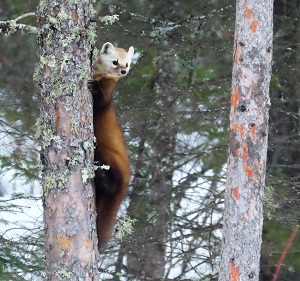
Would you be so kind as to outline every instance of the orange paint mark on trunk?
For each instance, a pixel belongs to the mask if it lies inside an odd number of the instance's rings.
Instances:
[[[248,145],[247,141],[244,141],[241,147],[238,147],[236,150],[236,156],[242,158],[245,162],[248,158]]]
[[[248,177],[248,178],[252,178],[254,172],[253,168],[249,167],[247,163],[244,163],[244,170]]]
[[[248,158],[248,145],[246,141],[245,141],[242,146],[242,153],[241,157],[245,162]]]
[[[232,93],[231,98],[231,105],[233,106],[234,112],[235,113],[236,113],[236,109],[239,101],[240,99],[240,94],[239,94],[237,85],[233,85]]]
[[[231,130],[233,134],[236,134],[238,130],[238,124],[236,122],[232,122],[232,129]]]
[[[245,125],[242,124],[240,125],[235,122],[233,122],[232,125],[232,132],[235,134],[239,133],[242,139],[244,138],[246,127],[245,129]]]
[[[241,138],[244,139],[245,131],[245,125],[241,124],[241,126],[240,124],[238,128]]]
[[[86,246],[90,249],[92,249],[93,245],[91,239],[88,237],[86,237],[85,240]]]
[[[252,32],[256,32],[256,31],[258,27],[258,22],[255,20],[251,22],[250,27],[250,28]]]
[[[233,188],[232,192],[232,196],[237,200],[241,199],[240,198],[239,188],[237,187],[235,188]]]
[[[230,261],[230,266],[229,277],[229,281],[240,281],[240,272],[238,267],[236,267],[235,263],[232,261]]]
[[[246,9],[245,14],[245,18],[250,19],[253,17],[253,9],[250,9],[247,4],[246,2],[245,4]]]
[[[258,21],[256,20],[251,20],[254,18],[253,15],[253,9],[251,9],[249,8],[247,3],[245,3],[245,7],[246,9],[245,14],[245,18],[253,21],[250,24],[250,28],[252,32],[256,32],[256,31],[258,27]]]
[[[60,249],[64,249],[69,251],[72,247],[73,249],[73,244],[71,240],[70,241],[69,237],[65,236],[57,236],[57,241],[59,250]]]

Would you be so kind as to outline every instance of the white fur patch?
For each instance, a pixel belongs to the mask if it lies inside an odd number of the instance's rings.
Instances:
[[[110,42],[106,42],[102,47],[95,66],[95,76],[103,76],[115,78],[120,78],[125,76],[128,74],[132,60],[134,52],[134,48],[132,46],[127,50],[120,48],[115,48]]]

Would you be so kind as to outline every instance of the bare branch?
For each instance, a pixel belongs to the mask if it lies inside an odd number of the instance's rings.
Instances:
[[[23,14],[17,17],[14,21],[16,21],[16,22],[26,17],[33,16],[35,16],[35,12],[30,12]]]

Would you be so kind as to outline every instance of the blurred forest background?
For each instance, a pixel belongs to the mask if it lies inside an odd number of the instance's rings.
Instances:
[[[127,147],[131,162],[132,176],[130,187],[121,209],[120,218],[126,214],[135,220],[133,232],[122,239],[113,238],[102,256],[102,261],[99,265],[104,280],[196,280],[217,280],[222,222],[223,196],[225,185],[233,45],[235,12],[235,1],[224,0],[200,1],[100,0],[94,5],[99,14],[94,18],[98,23],[97,47],[108,41],[120,47],[127,48],[134,46],[136,54],[130,75],[121,81],[115,92],[115,100],[120,123],[126,138]],[[0,264],[0,280],[43,280],[44,270],[42,207],[40,179],[39,146],[35,136],[38,127],[36,121],[39,115],[40,92],[33,81],[34,71],[38,63],[36,35],[19,32],[9,36],[0,35]],[[261,280],[271,280],[281,253],[295,225],[299,225],[300,187],[300,78],[300,0],[274,0],[274,32],[273,71],[270,92],[271,99],[269,144],[264,206],[265,213],[261,264]],[[300,280],[300,234],[298,233],[284,261],[278,280]],[[1,0],[0,5],[0,20],[13,19],[22,14],[36,10],[39,0]],[[111,25],[100,18],[107,15],[119,15],[119,20]],[[20,22],[36,26],[35,17],[29,17]]]

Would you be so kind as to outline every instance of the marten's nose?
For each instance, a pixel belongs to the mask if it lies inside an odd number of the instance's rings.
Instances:
[[[122,69],[124,70],[121,70],[121,74],[125,75],[126,74],[126,70]]]

